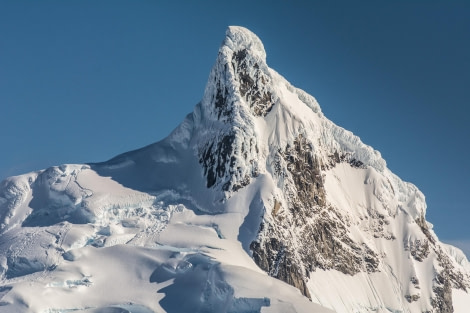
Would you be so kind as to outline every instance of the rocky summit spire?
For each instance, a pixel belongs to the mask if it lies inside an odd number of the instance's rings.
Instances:
[[[251,178],[258,176],[259,147],[255,132],[255,117],[265,117],[271,110],[277,100],[273,93],[272,76],[266,62],[266,54],[262,43],[258,37],[246,28],[231,25],[226,32],[226,36],[220,48],[216,62],[212,69],[200,107],[200,115],[196,114],[199,128],[202,133],[208,133],[198,143],[199,157],[204,169],[204,174],[207,179],[207,187],[218,187],[225,192],[233,192],[250,183]],[[211,123],[211,129],[207,129],[208,119]],[[206,120],[202,123],[201,118]]]
[[[211,72],[206,88],[203,101],[207,116],[224,121],[228,119],[236,123],[243,124],[247,114],[253,114],[257,116],[264,116],[270,111],[275,101],[270,88],[270,83],[272,79],[266,64],[266,55],[263,45],[258,37],[243,27],[232,26],[227,29],[225,38],[220,48],[216,62]]]

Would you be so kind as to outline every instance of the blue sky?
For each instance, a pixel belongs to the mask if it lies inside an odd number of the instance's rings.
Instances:
[[[207,78],[228,24],[245,26],[257,34],[266,46],[268,64],[294,84],[316,97],[327,117],[361,137],[364,142],[381,151],[390,169],[403,179],[417,185],[427,195],[428,215],[440,239],[470,247],[470,206],[467,193],[470,189],[470,118],[468,101],[470,88],[470,1],[358,1],[269,1],[1,1],[0,6],[0,179],[58,164],[104,161],[116,155],[160,140],[181,122],[201,98]]]

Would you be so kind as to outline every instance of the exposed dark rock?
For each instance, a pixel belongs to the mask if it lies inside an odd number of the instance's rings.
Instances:
[[[349,163],[352,167],[359,168],[363,168],[364,166],[363,162],[360,161],[353,158],[352,157],[349,161]]]
[[[434,282],[433,291],[435,295],[431,300],[431,303],[436,312],[445,312],[443,313],[453,312],[452,297],[452,288],[460,289],[466,291],[469,289],[469,277],[458,270],[453,266],[452,262],[448,256],[438,244],[434,245],[434,250],[437,255],[437,259],[441,268],[441,270],[435,275]]]
[[[414,302],[419,300],[420,296],[421,295],[416,294],[412,294],[414,295],[405,295],[405,299],[410,303]]]
[[[469,285],[469,279],[468,275],[465,275],[453,266],[452,262],[449,257],[442,249],[439,245],[434,249],[438,256],[439,265],[443,268],[441,274],[444,279],[448,279],[451,284],[453,288],[462,289],[460,290],[468,291]]]
[[[288,145],[285,150],[281,155],[287,164],[287,169],[291,175],[297,191],[297,196],[293,204],[294,210],[298,210],[305,206],[325,206],[326,204],[323,178],[321,172],[320,162],[313,153],[313,145],[306,140],[301,134],[294,141],[293,146]]]
[[[217,84],[217,89],[214,101],[215,108],[218,113],[218,119],[220,119],[222,115],[228,117],[232,114],[232,109],[228,99],[228,93],[229,93],[226,86],[222,88],[220,81],[218,81]]]
[[[378,255],[365,245],[359,245],[349,238],[345,225],[339,222],[324,211],[323,211],[313,224],[303,230],[302,235],[301,257],[304,264],[306,264],[311,271],[317,268],[326,269],[334,269],[346,274],[353,275],[362,271],[373,272],[377,271],[379,263]]]
[[[440,267],[433,281],[433,291],[434,295],[431,300],[431,303],[436,312],[445,313],[453,312],[452,295],[452,288],[460,289],[466,291],[469,289],[469,277],[458,270],[454,266],[448,255],[445,253],[436,241],[429,228],[423,215],[421,215],[416,221],[423,233],[426,239],[420,240],[418,239],[404,243],[405,250],[410,251],[411,256],[417,261],[422,262],[433,250],[437,255],[437,259]],[[413,284],[418,285],[417,278],[416,283],[412,280]]]
[[[416,239],[412,241],[410,240],[405,240],[404,245],[405,251],[410,251],[411,256],[417,261],[421,262],[428,257],[428,256],[430,252],[430,248],[429,243],[427,239],[422,240],[418,239]]]
[[[247,50],[243,49],[234,53],[232,61],[232,66],[237,78],[239,82],[239,92],[249,105],[253,113],[257,116],[266,116],[271,110],[274,103],[272,95],[270,91],[265,89],[271,79],[259,69],[259,65],[252,59],[247,57]]]
[[[424,215],[420,215],[420,217],[415,220],[415,221],[421,229],[423,233],[428,239],[431,244],[434,245],[436,242],[435,238],[434,238],[429,229],[426,221]]]
[[[218,179],[225,176],[226,168],[229,164],[230,158],[233,151],[232,145],[235,139],[235,135],[233,134],[222,136],[222,138],[218,142],[214,142],[210,143],[206,149],[202,153],[200,158],[200,162],[203,166],[204,174],[207,178],[207,187],[210,188],[216,183]]]
[[[256,140],[253,137],[248,140],[244,139],[245,134],[239,130],[238,132],[234,131],[216,138],[214,141],[208,143],[199,153],[199,161],[203,168],[203,173],[206,178],[206,186],[210,188],[220,184],[222,191],[236,191],[246,186],[251,182],[251,178],[259,176],[258,164],[256,158],[258,151]],[[242,167],[248,165],[252,170],[246,173],[242,171]]]
[[[300,134],[292,144],[286,146],[285,150],[279,150],[274,166],[275,174],[284,182],[282,187],[287,197],[287,208],[282,208],[280,203],[275,199],[271,213],[272,219],[265,218],[258,235],[258,239],[251,244],[250,248],[253,254],[253,258],[258,265],[272,276],[276,277],[296,287],[306,296],[310,296],[306,287],[306,283],[309,273],[317,268],[328,270],[334,269],[346,274],[353,275],[362,271],[371,272],[377,271],[380,263],[378,255],[365,244],[357,244],[349,236],[349,220],[341,212],[327,203],[322,172],[322,163],[313,150],[313,144]],[[338,158],[340,162],[346,158],[341,159],[338,153]]]
[[[418,278],[416,276],[412,276],[410,280],[413,285],[416,289],[420,289],[419,282]]]
[[[348,152],[341,152],[335,151],[333,154],[329,155],[329,159],[327,163],[322,164],[322,170],[326,170],[332,168],[336,166],[336,164],[343,163],[349,163],[352,167],[357,168],[366,168],[366,167],[363,162],[354,158],[352,154]]]
[[[305,276],[302,270],[295,262],[295,258],[292,257],[292,253],[285,245],[275,238],[270,238],[269,240],[258,242],[255,241],[249,246],[253,254],[253,258],[257,265],[271,276],[279,279],[299,289],[303,295],[311,299],[311,297],[304,278]]]
[[[387,240],[395,240],[396,238],[393,233],[386,231],[385,226],[390,224],[390,223],[386,216],[369,207],[368,206],[367,213],[368,213],[366,217],[369,221],[369,229],[373,234],[374,238],[383,238]]]
[[[452,297],[452,293],[451,284],[448,278],[444,273],[444,276],[438,274],[435,279],[438,285],[433,287],[433,291],[436,296],[431,299],[431,303],[436,312],[443,313],[453,313]]]

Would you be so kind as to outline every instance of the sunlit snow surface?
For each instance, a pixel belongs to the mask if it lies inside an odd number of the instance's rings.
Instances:
[[[172,134],[161,142],[124,154],[104,163],[84,165],[65,165],[6,179],[0,186],[0,312],[83,312],[104,313],[127,312],[140,313],[159,312],[422,312],[430,307],[435,269],[439,267],[434,254],[420,262],[412,260],[406,245],[423,235],[415,219],[425,215],[425,198],[416,187],[402,181],[388,170],[379,152],[362,143],[359,138],[326,119],[314,98],[293,86],[265,64],[266,55],[261,40],[244,28],[230,27],[210,76],[203,99]],[[326,171],[324,178],[327,202],[342,211],[350,223],[348,230],[355,242],[367,244],[381,257],[380,271],[373,273],[361,272],[353,276],[336,271],[315,270],[309,273],[308,288],[312,298],[311,302],[295,288],[267,275],[252,260],[249,247],[258,234],[261,221],[272,214],[274,199],[284,204],[287,197],[280,188],[284,182],[273,174],[274,153],[301,134],[316,143],[315,153],[326,160],[334,150],[347,151],[365,165],[356,169],[343,162]],[[248,139],[256,141],[256,149],[240,151],[246,158],[233,158],[235,181],[244,179],[255,168],[257,173],[243,189],[225,191],[218,185],[208,189],[198,153],[228,130],[236,132],[238,148]],[[253,116],[238,93],[238,83],[225,70],[235,52],[245,48],[271,82],[267,90],[272,93],[275,104],[266,116]],[[220,86],[221,73],[227,73],[223,80],[233,105],[231,121],[222,121],[211,105]],[[456,268],[468,274],[468,261],[458,249],[442,245]],[[470,296],[464,291],[455,289],[452,294],[455,312],[465,312],[470,305]],[[372,212],[386,216],[388,224],[378,228],[375,220],[367,218]],[[404,297],[409,294],[420,294],[420,300],[408,304]],[[412,282],[415,277],[424,282],[418,290]]]
[[[296,289],[269,277],[258,269],[237,239],[238,229],[244,218],[240,213],[204,214],[193,208],[188,208],[190,201],[178,202],[178,194],[169,190],[152,194],[131,190],[106,177],[101,177],[88,166],[68,165],[33,174],[11,178],[4,183],[3,195],[25,199],[21,202],[5,201],[3,209],[9,209],[4,219],[1,247],[2,283],[0,312],[185,312],[258,312],[263,308],[263,312],[328,312],[304,299]],[[251,196],[247,190],[241,197],[249,201]],[[34,202],[43,203],[35,207]]]

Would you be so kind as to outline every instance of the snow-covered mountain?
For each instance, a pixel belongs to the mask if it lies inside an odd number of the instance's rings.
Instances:
[[[426,206],[423,194],[412,184],[404,182],[388,169],[379,152],[361,142],[359,138],[326,118],[313,97],[294,87],[267,65],[263,43],[252,33],[243,27],[229,27],[208,81],[202,101],[166,139],[138,150],[125,153],[103,163],[60,166],[3,180],[0,187],[0,312],[342,312],[466,312],[470,306],[470,266],[462,251],[440,242],[425,218]]]

